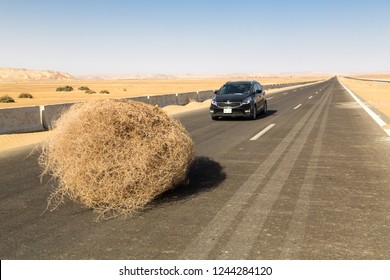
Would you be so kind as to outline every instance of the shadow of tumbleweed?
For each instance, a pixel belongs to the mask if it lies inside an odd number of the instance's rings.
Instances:
[[[218,162],[212,160],[207,157],[197,157],[193,163],[190,168],[187,182],[177,186],[176,188],[169,190],[163,193],[153,200],[152,204],[158,204],[174,202],[190,198],[202,192],[209,191],[221,184],[226,178],[226,174],[224,173],[223,168]]]

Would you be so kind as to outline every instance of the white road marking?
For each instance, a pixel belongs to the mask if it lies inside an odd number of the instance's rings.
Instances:
[[[339,80],[338,80],[340,83],[345,89],[360,106],[364,109],[379,126],[382,127],[386,125],[386,122],[385,122],[376,114],[363,103],[356,95]],[[385,133],[389,136],[390,136],[390,130],[388,129],[384,129]]]
[[[285,92],[285,93],[282,94],[284,95],[289,94],[287,93],[289,92]]]
[[[259,138],[273,127],[275,126],[275,124],[271,124],[257,134],[250,139],[250,141],[254,141],[258,139]]]
[[[314,96],[311,96],[307,99],[310,99]]]
[[[267,100],[273,99],[275,97],[267,97]]]
[[[302,106],[302,104],[301,104],[297,105],[297,106],[293,108],[295,110]]]

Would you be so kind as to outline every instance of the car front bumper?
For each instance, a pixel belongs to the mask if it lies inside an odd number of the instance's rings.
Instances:
[[[249,104],[244,104],[240,106],[232,108],[230,107],[220,107],[213,105],[210,106],[210,113],[212,117],[247,117],[251,116],[251,105]]]

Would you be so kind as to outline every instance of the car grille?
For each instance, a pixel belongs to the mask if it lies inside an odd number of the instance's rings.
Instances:
[[[239,102],[217,102],[217,106],[220,107],[238,107],[242,104]]]

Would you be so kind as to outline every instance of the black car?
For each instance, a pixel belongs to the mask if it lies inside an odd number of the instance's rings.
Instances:
[[[217,95],[211,101],[210,111],[211,117],[214,121],[220,117],[248,117],[256,120],[258,112],[267,113],[267,101],[265,97],[265,92],[261,84],[256,81],[230,81],[225,84],[218,90],[213,92]]]

